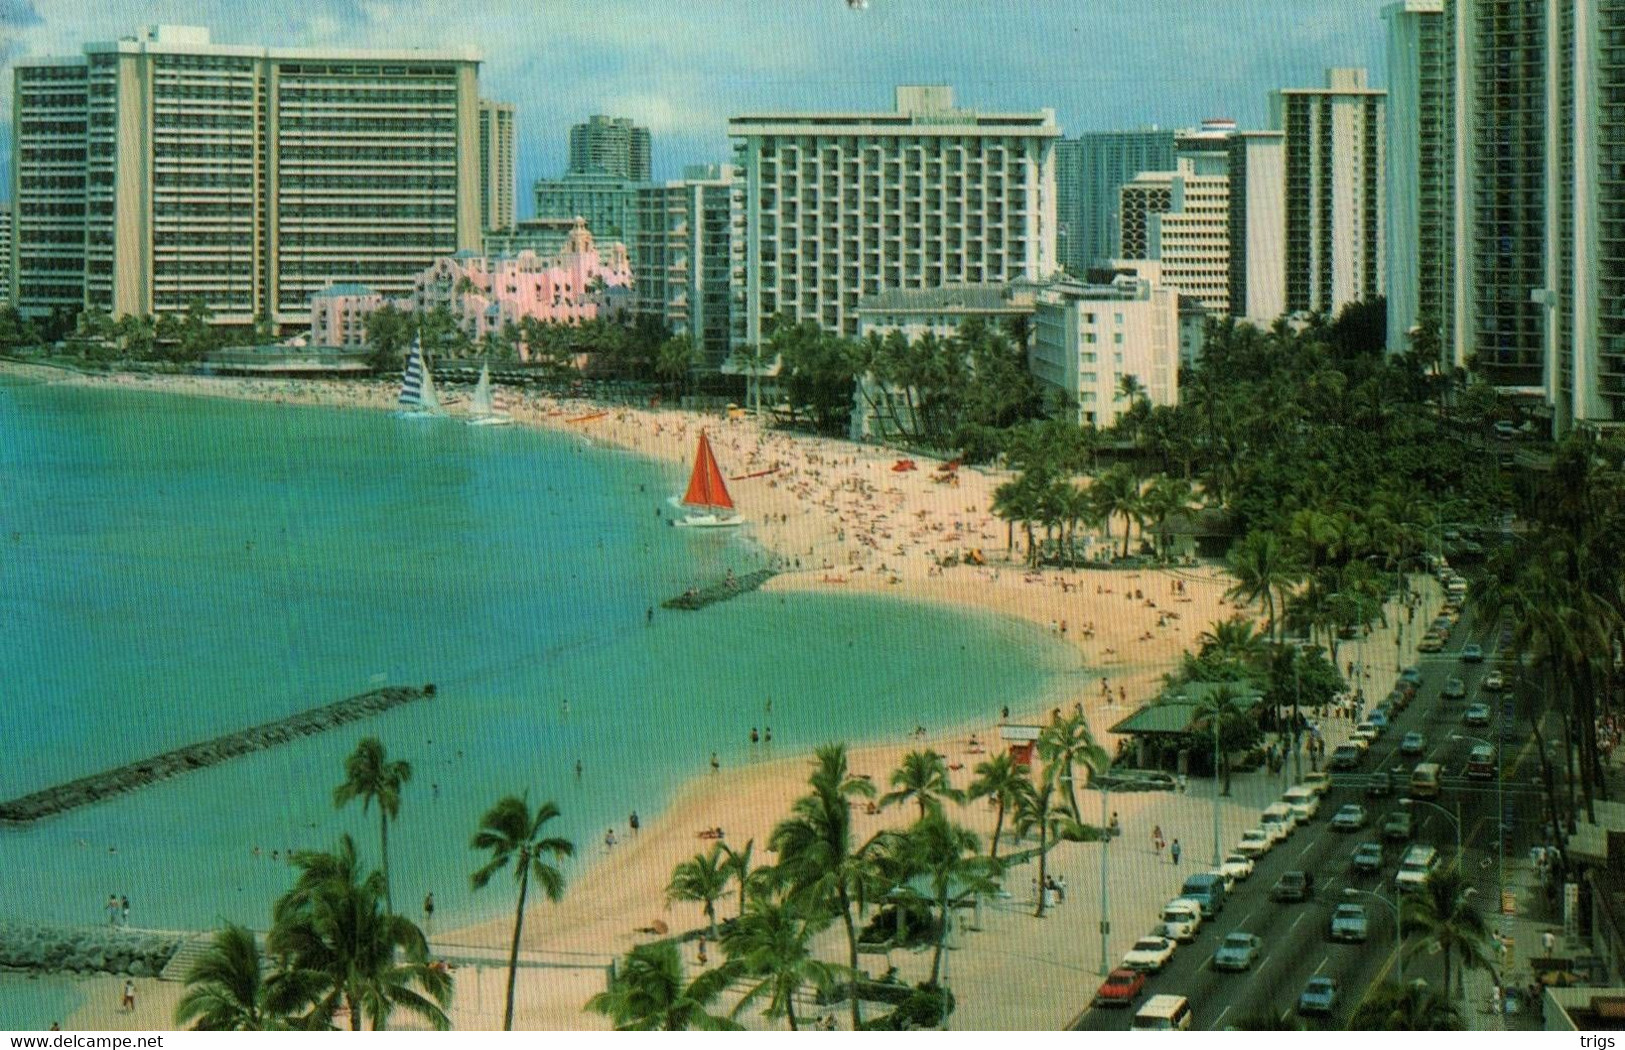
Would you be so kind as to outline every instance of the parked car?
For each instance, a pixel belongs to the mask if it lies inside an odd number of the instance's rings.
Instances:
[[[1300,1014],[1313,1014],[1328,1015],[1334,1009],[1337,998],[1337,983],[1334,978],[1327,976],[1316,976],[1310,978],[1298,1002],[1298,1010]]]
[[[1463,647],[1460,658],[1462,662],[1471,663],[1475,663],[1482,662],[1484,658],[1483,650],[1479,644],[1475,643],[1469,643]]]
[[[1501,671],[1497,670],[1492,670],[1485,678],[1481,685],[1482,690],[1489,692],[1500,692],[1505,686],[1505,678]]]
[[[1300,781],[1301,785],[1310,789],[1318,796],[1324,796],[1332,785],[1330,774],[1323,771],[1315,771],[1303,775]]]
[[[1329,926],[1329,936],[1332,941],[1365,942],[1368,934],[1368,918],[1363,906],[1355,903],[1341,903],[1334,909]]]
[[[1238,931],[1226,935],[1213,956],[1212,965],[1215,970],[1244,971],[1251,968],[1261,949],[1261,939],[1255,935]]]
[[[1467,690],[1464,681],[1458,677],[1454,676],[1447,678],[1441,690],[1441,697],[1448,699],[1465,699]]]
[[[1244,831],[1235,851],[1243,856],[1255,859],[1264,855],[1275,845],[1276,839],[1268,832],[1261,828],[1255,828]]]
[[[1404,668],[1400,673],[1400,679],[1414,687],[1419,686],[1422,680],[1422,676],[1419,667],[1412,665]]]
[[[1421,755],[1426,749],[1426,740],[1422,733],[1416,731],[1406,732],[1401,742],[1400,750],[1403,755]]]
[[[1285,872],[1272,888],[1269,895],[1272,901],[1283,902],[1301,902],[1309,900],[1313,893],[1313,877],[1311,873],[1299,870]]]
[[[1490,722],[1490,708],[1484,703],[1473,703],[1466,708],[1463,715],[1464,725],[1480,727],[1488,726]]]
[[[1221,872],[1230,878],[1233,882],[1246,880],[1253,872],[1255,865],[1253,860],[1241,852],[1233,852],[1226,855],[1221,866]]]
[[[1411,812],[1404,810],[1397,810],[1388,814],[1383,823],[1381,831],[1382,838],[1387,841],[1402,841],[1409,840],[1413,835],[1412,827],[1413,823]]]
[[[1123,967],[1142,972],[1160,972],[1170,960],[1176,949],[1176,943],[1167,937],[1157,934],[1144,937],[1136,941],[1123,960]]]
[[[1129,1006],[1145,991],[1146,977],[1144,972],[1126,967],[1119,967],[1110,972],[1095,994],[1094,1006]]]
[[[1385,771],[1377,771],[1368,776],[1366,784],[1365,793],[1368,798],[1388,797],[1392,790],[1392,781],[1389,773]]]
[[[1381,704],[1367,715],[1367,722],[1378,731],[1378,735],[1387,730],[1390,720],[1389,711]]]
[[[1351,865],[1355,871],[1364,874],[1375,874],[1381,871],[1384,860],[1384,850],[1380,842],[1368,841],[1357,847],[1352,856]]]
[[[1293,811],[1301,824],[1315,818],[1320,806],[1320,796],[1305,785],[1295,785],[1283,794],[1282,799]]]
[[[1355,745],[1345,743],[1337,746],[1333,751],[1327,764],[1331,770],[1351,770],[1357,768],[1364,755],[1364,751]]]
[[[1161,931],[1163,935],[1183,943],[1187,943],[1193,941],[1203,922],[1203,914],[1200,902],[1189,898],[1179,897],[1168,901],[1161,913]]]
[[[1331,820],[1331,825],[1335,830],[1344,831],[1357,830],[1365,825],[1367,818],[1365,808],[1357,804],[1346,804],[1340,808]]]
[[[1434,654],[1442,652],[1446,639],[1435,633],[1429,633],[1423,637],[1417,645],[1418,653]]]

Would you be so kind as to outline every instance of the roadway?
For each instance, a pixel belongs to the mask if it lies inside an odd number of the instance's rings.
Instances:
[[[1527,741],[1527,727],[1515,722],[1511,692],[1484,693],[1480,683],[1495,666],[1496,631],[1493,625],[1476,626],[1469,611],[1455,627],[1445,652],[1417,657],[1423,680],[1414,700],[1377,741],[1357,771],[1335,774],[1316,817],[1258,860],[1253,876],[1235,886],[1219,915],[1204,924],[1193,943],[1180,946],[1162,973],[1149,976],[1145,994],[1171,993],[1185,996],[1191,1005],[1194,1029],[1211,1030],[1246,1025],[1265,1013],[1284,1020],[1295,1016],[1298,998],[1310,976],[1328,975],[1338,982],[1338,1003],[1329,1018],[1299,1018],[1309,1028],[1341,1028],[1371,986],[1391,978],[1395,940],[1394,911],[1366,894],[1345,895],[1344,890],[1379,891],[1392,901],[1393,878],[1407,843],[1387,843],[1382,871],[1365,876],[1352,871],[1349,860],[1359,843],[1379,840],[1382,819],[1400,807],[1413,766],[1425,760],[1441,763],[1444,773],[1439,804],[1452,814],[1460,807],[1464,865],[1492,919],[1498,887],[1495,781],[1468,780],[1463,774],[1473,740],[1449,738],[1464,733],[1500,744],[1509,769],[1504,798],[1514,816],[1508,850],[1526,848],[1539,824],[1538,764]],[[1229,974],[1212,969],[1212,955],[1225,935],[1238,930],[1258,935],[1263,943],[1259,957],[1250,971]],[[1449,863],[1456,851],[1456,829],[1447,814],[1415,804],[1412,842],[1427,842],[1439,848],[1441,863]],[[1358,944],[1333,943],[1327,936],[1332,910],[1345,901],[1362,904],[1369,919],[1368,939]],[[1314,873],[1315,895],[1306,903],[1273,903],[1267,898],[1272,885],[1289,869]],[[1143,996],[1133,1008],[1088,1008],[1074,1027],[1085,1030],[1126,1030]],[[1406,978],[1423,977],[1436,985],[1442,977],[1442,960],[1411,944],[1407,953]],[[1332,814],[1347,802],[1365,804],[1369,822],[1361,831],[1339,832],[1329,827]],[[1395,769],[1402,773],[1389,798],[1366,798],[1369,772]],[[1463,710],[1477,700],[1491,705],[1490,727],[1464,727]],[[1427,743],[1422,757],[1400,755],[1400,740],[1409,731],[1423,732]],[[1467,699],[1443,700],[1440,689],[1451,675],[1464,679]],[[1474,664],[1460,662],[1460,649],[1471,640],[1484,647],[1485,661]],[[1156,917],[1119,915],[1113,920],[1151,930]],[[1366,700],[1373,705],[1387,693]]]

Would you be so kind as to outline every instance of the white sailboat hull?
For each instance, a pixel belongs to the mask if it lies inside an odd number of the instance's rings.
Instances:
[[[468,426],[497,426],[510,425],[514,422],[510,417],[492,415],[469,419],[466,421]]]
[[[690,514],[678,519],[673,519],[673,525],[677,527],[706,528],[718,528],[735,527],[744,524],[744,519],[739,517],[722,517],[712,514],[694,515]]]

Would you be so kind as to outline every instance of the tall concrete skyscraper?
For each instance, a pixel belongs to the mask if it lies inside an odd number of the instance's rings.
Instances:
[[[651,176],[651,138],[647,128],[635,126],[630,118],[592,115],[587,123],[572,126],[569,139],[569,174],[595,174],[608,175],[635,182],[648,182]]]
[[[1230,313],[1230,189],[1228,176],[1221,171],[1228,162],[1206,153],[1199,157],[1179,156],[1172,171],[1143,172],[1120,188],[1121,259],[1126,262],[1145,260],[1157,262],[1157,282],[1201,301],[1203,308],[1218,315]],[[1197,168],[1221,169],[1219,173],[1199,174]],[[1154,272],[1138,267],[1140,273]]]
[[[1445,57],[1444,0],[1401,0],[1382,10],[1388,25],[1387,50],[1388,78],[1387,123],[1387,349],[1400,353],[1411,347],[1411,330],[1425,319],[1436,326],[1444,322],[1448,265],[1446,242],[1450,163],[1445,147],[1449,98]]]
[[[12,254],[12,205],[8,202],[0,202],[0,307],[8,305],[10,301]]]
[[[1231,314],[1265,328],[1285,313],[1285,163],[1284,133],[1278,131],[1239,131],[1229,142],[1229,294]]]
[[[1290,312],[1317,312],[1331,317],[1349,303],[1372,300],[1385,293],[1385,136],[1384,107],[1386,92],[1368,87],[1364,69],[1331,69],[1324,88],[1284,89],[1269,94],[1271,128],[1284,132],[1286,209],[1286,309]]]
[[[1458,366],[1470,365],[1485,379],[1503,388],[1539,395],[1551,405],[1559,434],[1576,424],[1625,422],[1625,221],[1625,113],[1612,101],[1625,94],[1625,56],[1614,43],[1625,38],[1625,9],[1612,0],[1445,0],[1446,46],[1452,104],[1449,143],[1453,163],[1452,262],[1446,345]]]
[[[205,28],[159,26],[114,42],[85,44],[81,57],[19,59],[14,70],[15,300],[28,316],[92,306],[122,316],[184,311],[196,300],[209,306],[217,322],[242,324],[263,316],[280,326],[307,326],[311,294],[333,282],[362,283],[383,294],[404,294],[434,257],[480,246],[477,55],[469,50],[378,50],[287,49],[214,44]]]
[[[515,108],[513,104],[481,99],[479,113],[480,203],[480,218],[482,230],[505,230],[513,227],[516,220],[515,195]]]
[[[741,173],[739,206],[745,241],[738,255],[735,344],[761,344],[768,320],[781,313],[847,335],[856,335],[858,300],[889,288],[918,288],[1045,279],[1056,270],[1055,140],[1061,135],[1052,111],[986,114],[954,107],[951,87],[898,87],[893,112],[771,113],[731,117],[728,127]]]
[[[1057,250],[1059,263],[1080,276],[1091,266],[1104,266],[1119,253],[1119,189],[1141,172],[1170,170],[1174,167],[1175,131],[1151,128],[1138,130],[1093,132],[1055,143],[1057,215]]]
[[[675,333],[688,334],[699,353],[698,368],[716,372],[730,351],[732,294],[732,212],[735,172],[730,164],[688,166],[682,179],[639,189],[634,269],[637,275],[634,304],[638,313],[659,319]]]

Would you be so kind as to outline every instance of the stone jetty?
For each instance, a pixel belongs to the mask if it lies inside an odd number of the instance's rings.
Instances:
[[[701,588],[692,588],[683,594],[662,603],[664,608],[694,611],[715,603],[728,600],[757,589],[778,574],[772,570],[762,569]]]
[[[336,728],[410,702],[435,696],[435,687],[432,683],[421,688],[389,687],[364,693],[269,723],[170,751],[0,803],[0,823],[24,824],[145,787],[150,784]]]
[[[56,927],[30,924],[0,923],[0,969],[9,969],[59,972],[124,974],[135,977],[151,977],[159,973],[187,936],[182,934],[109,927]]]

